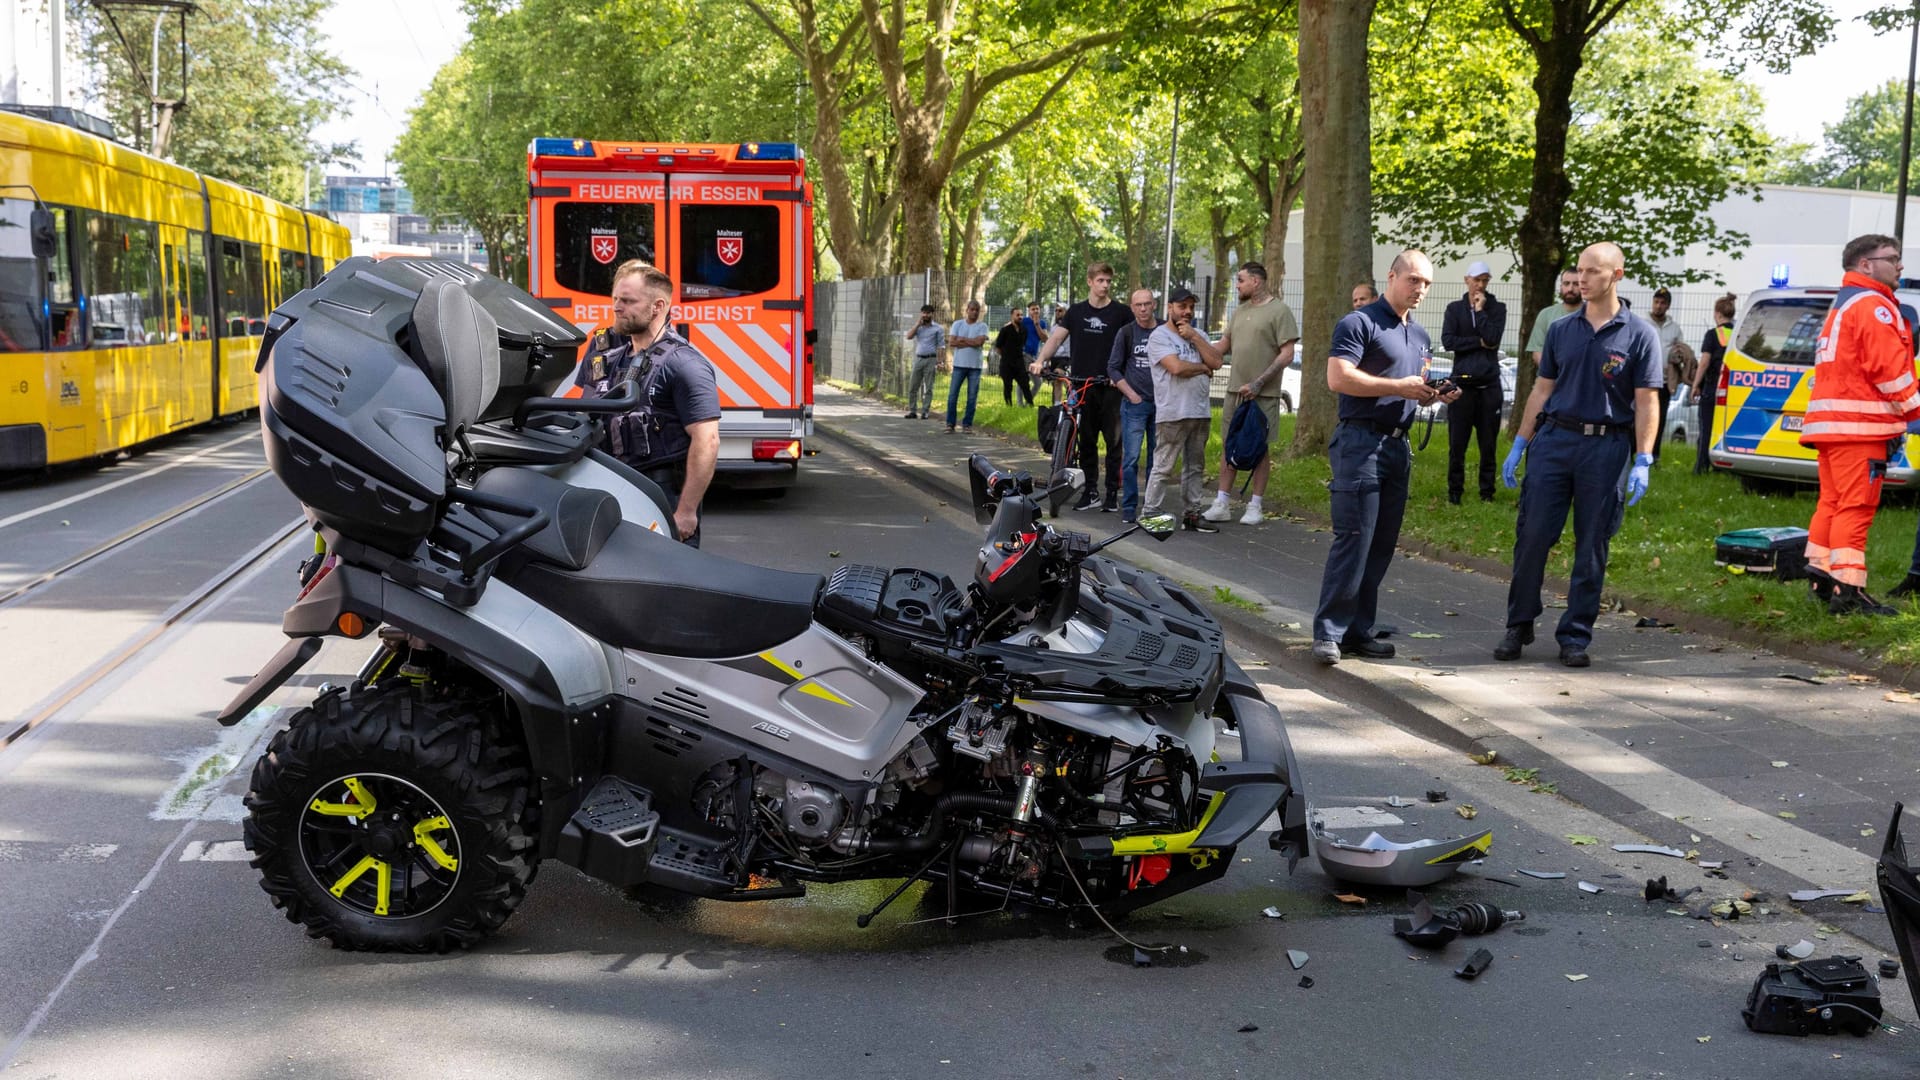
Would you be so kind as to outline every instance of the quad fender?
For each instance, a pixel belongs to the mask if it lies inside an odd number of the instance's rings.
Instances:
[[[326,571],[283,617],[283,631],[292,639],[219,716],[221,724],[232,725],[318,653],[320,636],[339,635],[338,622],[344,612],[360,616],[368,633],[381,622],[401,629],[478,673],[503,693],[516,709],[544,803],[568,807],[568,794],[600,771],[593,763],[613,692],[605,647],[503,583],[492,581],[474,606],[457,609],[426,593],[391,582],[375,572],[341,563]],[[546,814],[542,829],[542,848],[549,851],[566,814]]]
[[[1240,735],[1244,762],[1273,766],[1286,791],[1277,808],[1281,827],[1269,835],[1269,845],[1287,859],[1289,871],[1307,851],[1308,833],[1302,775],[1279,711],[1266,698],[1230,655],[1225,658],[1225,677],[1218,707],[1227,721]],[[1229,777],[1225,772],[1215,783],[1224,783]]]

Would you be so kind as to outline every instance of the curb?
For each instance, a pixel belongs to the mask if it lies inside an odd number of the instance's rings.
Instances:
[[[1920,664],[1900,665],[1874,661],[1847,648],[1803,641],[1736,624],[1714,616],[1667,608],[1659,602],[1607,590],[1602,597],[1603,612],[1609,603],[1677,626],[1683,623],[1688,631],[1711,635],[1740,646],[1762,649],[1786,658],[1873,677],[1892,689],[1907,689],[1911,685],[1920,686]],[[1403,535],[1398,545],[1399,551],[1434,563],[1470,571],[1503,582],[1511,580],[1511,561],[1483,558]],[[820,428],[859,448],[915,483],[919,481],[889,460],[881,450],[826,420],[815,420]],[[1327,529],[1331,524],[1330,516],[1318,509],[1289,504],[1274,504],[1303,523]],[[962,504],[971,496],[956,483],[934,476],[927,479],[948,495],[958,492]],[[1547,576],[1542,588],[1563,594],[1571,588],[1569,579]],[[833,384],[844,393],[870,401],[884,401],[850,384]],[[975,430],[1006,441],[1005,432],[983,427]]]

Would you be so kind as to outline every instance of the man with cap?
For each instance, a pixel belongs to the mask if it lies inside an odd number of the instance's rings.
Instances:
[[[1579,669],[1590,665],[1587,649],[1599,611],[1610,540],[1621,523],[1624,510],[1647,493],[1658,410],[1656,391],[1662,380],[1657,333],[1649,322],[1629,311],[1616,292],[1624,273],[1624,255],[1616,244],[1601,241],[1580,253],[1576,272],[1583,304],[1576,312],[1551,324],[1541,351],[1539,371],[1502,473],[1507,488],[1514,488],[1523,454],[1527,469],[1520,497],[1505,636],[1493,651],[1496,660],[1514,661],[1534,638],[1534,621],[1543,611],[1541,591],[1548,555],[1561,538],[1571,510],[1574,535],[1567,606],[1556,631],[1562,664]]]
[[[1329,449],[1332,476],[1329,486],[1333,533],[1312,628],[1312,656],[1322,664],[1336,665],[1344,655],[1376,659],[1392,658],[1394,647],[1373,637],[1379,588],[1395,551],[1409,490],[1411,450],[1406,436],[1416,405],[1452,402],[1458,391],[1443,394],[1426,380],[1432,352],[1429,335],[1410,316],[1431,285],[1432,265],[1424,253],[1410,248],[1395,256],[1380,300],[1342,316],[1333,331],[1326,383],[1338,396],[1338,421]]]
[[[1669,288],[1662,286],[1653,292],[1647,317],[1659,334],[1659,352],[1663,375],[1663,384],[1659,391],[1659,422],[1656,429],[1653,457],[1658,461],[1665,430],[1669,406],[1673,391],[1691,378],[1691,351],[1684,341],[1683,331],[1670,313],[1672,298]]]
[[[1464,493],[1465,458],[1470,440],[1478,436],[1478,492],[1483,501],[1495,500],[1495,453],[1504,400],[1498,352],[1506,327],[1506,307],[1487,290],[1492,273],[1486,261],[1474,261],[1469,267],[1465,279],[1467,290],[1462,298],[1449,304],[1443,319],[1442,345],[1453,353],[1452,382],[1461,390],[1460,397],[1448,409],[1448,502],[1458,505]]]

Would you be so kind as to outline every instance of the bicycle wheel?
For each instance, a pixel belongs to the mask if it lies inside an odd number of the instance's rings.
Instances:
[[[1080,395],[1070,388],[1059,426],[1055,434],[1047,483],[1047,500],[1050,517],[1059,518],[1062,507],[1072,494],[1071,488],[1064,483],[1065,472],[1074,458],[1078,432]]]

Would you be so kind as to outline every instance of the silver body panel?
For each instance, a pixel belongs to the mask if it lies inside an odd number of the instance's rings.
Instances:
[[[486,626],[521,643],[544,662],[560,690],[563,704],[573,705],[598,700],[613,692],[614,650],[510,586],[496,579],[488,583],[477,602],[468,608],[451,605],[429,589],[420,591],[458,616]]]
[[[671,535],[667,529],[668,509],[658,505],[646,494],[600,463],[586,456],[567,465],[543,471],[549,476],[573,486],[604,491],[614,496],[620,507],[622,520],[664,535]]]

